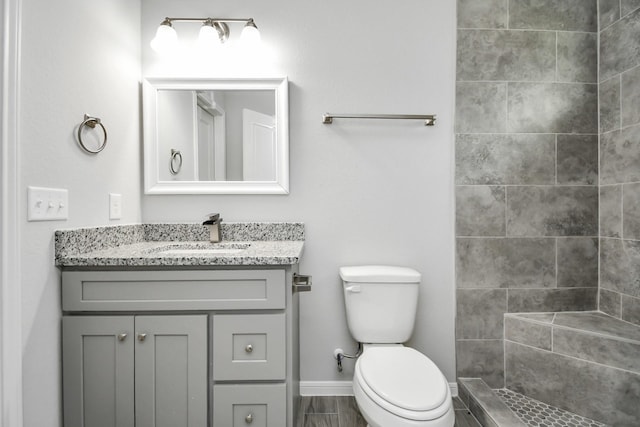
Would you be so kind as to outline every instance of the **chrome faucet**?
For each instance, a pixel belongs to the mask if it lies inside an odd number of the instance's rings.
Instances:
[[[210,231],[210,242],[217,243],[221,241],[221,224],[222,220],[219,213],[213,213],[208,215],[209,219],[203,222],[203,225],[207,225]]]

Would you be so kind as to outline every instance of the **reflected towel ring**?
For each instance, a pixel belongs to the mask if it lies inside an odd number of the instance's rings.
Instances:
[[[169,168],[172,175],[176,175],[180,172],[182,165],[183,160],[181,152],[179,150],[171,149],[171,153],[169,165]]]
[[[105,147],[107,143],[107,132],[105,126],[101,123],[101,119],[96,117],[92,117],[86,114],[84,116],[84,121],[79,125],[77,135],[79,144],[83,150],[87,152],[92,154],[96,154],[102,151]],[[87,147],[82,139],[82,131],[85,126],[87,126],[93,129],[98,124],[102,129],[104,135],[104,139],[102,143],[96,150],[92,150]]]

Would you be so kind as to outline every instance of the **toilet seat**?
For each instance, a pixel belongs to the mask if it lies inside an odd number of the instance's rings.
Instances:
[[[383,346],[368,348],[357,362],[354,378],[367,396],[380,407],[400,417],[417,421],[426,421],[436,419],[443,416],[450,408],[450,394],[448,385],[442,373],[432,361],[421,353],[411,348],[402,346]]]

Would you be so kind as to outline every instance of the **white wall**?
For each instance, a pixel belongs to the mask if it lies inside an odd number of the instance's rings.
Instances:
[[[140,2],[128,0],[64,0],[52,1],[24,0],[22,26],[19,145],[20,149],[20,222],[21,248],[24,415],[24,425],[30,427],[61,425],[60,288],[59,273],[53,262],[53,233],[55,229],[121,223],[135,223],[140,221],[141,159],[139,99],[140,51]],[[26,222],[26,187],[30,185],[69,189],[69,220],[62,222]],[[82,121],[84,112],[101,117],[109,135],[107,147],[99,155],[89,155],[80,150],[74,138],[77,125]],[[109,221],[108,216],[108,192],[122,193],[123,217],[121,221]]]
[[[355,348],[346,326],[338,267],[351,264],[384,263],[415,267],[423,276],[418,318],[412,345],[433,358],[451,382],[455,379],[454,345],[453,116],[455,65],[455,2],[438,0],[372,1],[365,0],[308,2],[292,0],[258,0],[209,2],[205,0],[142,0],[142,41],[143,73],[150,75],[184,74],[221,75],[239,72],[229,63],[198,64],[185,58],[172,62],[159,59],[147,45],[164,16],[195,17],[254,17],[264,42],[274,55],[272,61],[256,65],[246,73],[283,74],[290,78],[290,121],[291,193],[286,196],[143,196],[142,209],[144,222],[177,221],[202,221],[206,213],[219,210],[226,221],[304,221],[308,238],[300,272],[314,276],[314,291],[302,296],[301,347],[303,381],[351,380],[353,363],[345,362],[345,372],[338,374],[331,354],[339,346],[348,351]],[[389,122],[337,121],[331,126],[321,124],[321,115],[325,112],[438,114],[437,126],[426,128],[418,122]],[[179,34],[198,32],[197,24],[174,24]],[[231,25],[232,38],[241,28]]]

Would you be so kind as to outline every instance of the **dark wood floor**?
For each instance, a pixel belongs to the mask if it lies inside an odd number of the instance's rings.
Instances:
[[[368,425],[361,415],[357,407],[355,400],[352,396],[324,396],[320,397],[303,397],[299,414],[298,427],[365,427]],[[455,427],[481,427],[478,422],[458,398],[453,399],[456,418]]]

